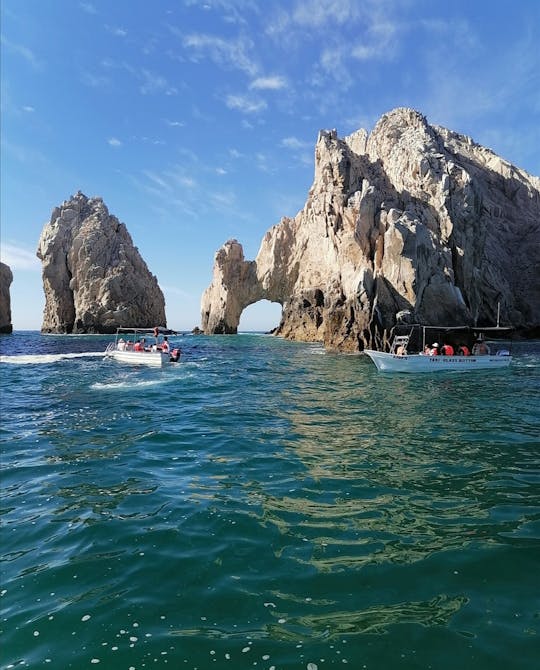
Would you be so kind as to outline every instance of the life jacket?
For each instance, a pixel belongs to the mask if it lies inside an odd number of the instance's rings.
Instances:
[[[143,347],[141,343],[140,342],[136,342],[133,348],[134,348],[135,351],[143,351]]]
[[[459,354],[465,356],[470,356],[470,352],[469,348],[465,345],[461,345],[458,351]]]
[[[170,352],[169,351],[169,345],[167,341],[163,341],[161,346],[161,350],[166,353]]]
[[[448,356],[454,355],[454,350],[452,346],[447,344],[446,344],[442,346],[442,351],[444,355],[450,355]]]

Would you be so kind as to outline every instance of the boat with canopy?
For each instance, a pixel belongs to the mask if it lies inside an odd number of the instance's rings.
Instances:
[[[104,356],[122,363],[162,367],[180,360],[181,350],[177,347],[172,347],[168,341],[168,336],[178,334],[176,331],[160,327],[150,328],[117,328],[115,341],[108,344]]]
[[[509,367],[512,361],[509,342],[512,329],[498,326],[482,328],[463,326],[443,327],[414,324],[396,326],[394,336],[388,352],[365,349],[364,353],[371,359],[380,372],[415,373],[450,371],[471,372],[477,370],[495,370]]]

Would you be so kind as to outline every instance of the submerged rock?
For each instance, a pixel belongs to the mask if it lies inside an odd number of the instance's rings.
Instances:
[[[11,308],[10,287],[13,280],[13,275],[10,268],[7,264],[0,262],[0,333],[12,333],[13,329],[12,322]]]
[[[134,245],[125,225],[109,213],[101,198],[89,198],[80,192],[54,210],[49,223],[44,226],[36,255],[41,259],[45,302],[42,332],[59,333],[111,333],[118,327],[153,327],[157,324],[166,326],[164,297],[156,278],[150,271]]]
[[[402,107],[382,116],[370,135],[362,129],[341,140],[335,131],[320,131],[315,150],[315,176],[305,206],[293,219],[285,218],[266,233],[255,261],[244,260],[242,244],[230,239],[216,254],[212,282],[201,298],[202,326],[206,333],[236,333],[243,308],[263,298],[282,304],[282,317],[276,333],[290,339],[323,342],[330,349],[354,351],[379,344],[397,320],[397,314],[408,312],[408,320],[432,325],[496,325],[499,305],[501,323],[532,331],[540,326],[540,179],[527,174],[469,138],[429,123],[420,113]]]

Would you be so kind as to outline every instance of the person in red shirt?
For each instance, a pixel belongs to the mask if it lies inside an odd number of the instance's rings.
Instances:
[[[451,356],[454,355],[454,349],[451,344],[445,343],[442,347],[442,354],[447,356]]]

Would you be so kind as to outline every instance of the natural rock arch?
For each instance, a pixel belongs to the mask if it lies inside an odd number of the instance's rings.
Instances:
[[[379,343],[396,323],[396,314],[407,310],[417,322],[438,325],[495,325],[499,304],[502,322],[532,332],[540,326],[540,180],[515,167],[466,137],[428,123],[422,115],[412,109],[397,109],[381,117],[371,134],[361,130],[341,140],[335,131],[321,131],[315,149],[315,177],[304,208],[293,219],[285,218],[265,234],[255,261],[245,261],[241,244],[231,239],[216,253],[212,282],[201,298],[202,326],[206,333],[236,333],[242,308],[263,297],[284,306],[277,333],[290,339],[324,342],[329,349],[355,351]]]

